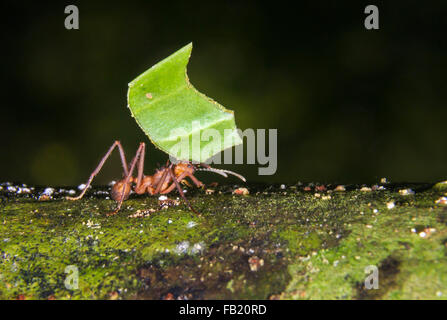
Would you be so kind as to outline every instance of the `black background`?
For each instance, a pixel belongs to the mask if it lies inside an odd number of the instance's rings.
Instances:
[[[446,51],[447,1],[327,1],[250,3],[242,1],[177,2],[128,1],[124,2],[96,1],[23,2],[2,1],[2,104],[0,110],[1,143],[0,180],[41,184],[69,185],[84,182],[103,154],[115,139],[121,140],[130,158],[141,141],[149,141],[137,125],[126,107],[127,84],[146,69],[191,41],[194,47],[188,70],[189,78],[196,88],[235,112],[237,125],[241,128],[278,128],[278,172],[273,176],[258,176],[256,165],[226,166],[248,176],[250,181],[281,182],[311,181],[330,182],[373,182],[385,176],[394,181],[432,181],[445,179],[447,155],[445,126],[447,118]],[[380,29],[368,31],[364,28],[365,8],[369,4],[377,5],[380,12]],[[70,4],[78,5],[80,13],[80,30],[66,30],[64,8]],[[95,183],[106,183],[122,174],[116,154]],[[145,173],[151,174],[157,163],[165,163],[166,155],[150,146]]]

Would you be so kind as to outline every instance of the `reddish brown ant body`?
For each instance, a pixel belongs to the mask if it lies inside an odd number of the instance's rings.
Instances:
[[[101,160],[99,164],[90,176],[83,190],[79,196],[75,197],[66,197],[70,200],[79,200],[84,196],[94,177],[98,174],[105,162],[116,147],[118,147],[122,164],[124,178],[113,185],[111,192],[111,197],[118,202],[117,208],[108,215],[115,215],[121,208],[122,204],[129,196],[132,189],[138,194],[142,194],[147,193],[151,195],[160,194],[166,194],[171,192],[176,188],[181,196],[192,211],[198,214],[186,198],[180,184],[185,178],[189,178],[197,187],[201,187],[205,185],[194,176],[195,171],[207,171],[214,172],[227,177],[227,173],[237,177],[245,182],[245,178],[237,173],[227,170],[213,168],[206,164],[194,164],[187,162],[180,162],[175,164],[168,161],[166,165],[156,171],[154,175],[148,176],[143,174],[144,167],[145,147],[145,143],[141,143],[133,159],[128,167],[124,151],[120,142],[115,141]],[[138,162],[137,177],[132,176],[134,171]]]

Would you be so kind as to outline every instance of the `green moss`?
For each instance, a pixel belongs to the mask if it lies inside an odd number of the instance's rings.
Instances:
[[[113,209],[114,203],[99,193],[79,202],[70,202],[55,194],[51,201],[38,201],[39,189],[35,195],[14,195],[4,189],[0,193],[0,299],[14,299],[21,295],[31,299],[55,299],[163,298],[168,294],[195,299],[262,299],[271,298],[294,299],[441,299],[447,297],[447,207],[434,204],[444,191],[425,185],[386,185],[387,190],[362,192],[358,186],[348,186],[346,192],[321,192],[319,197],[297,185],[282,189],[277,186],[253,186],[248,197],[233,195],[229,187],[221,187],[212,195],[206,195],[204,191],[190,191],[188,195],[194,207],[202,213],[201,217],[194,215],[183,204],[154,212],[143,218],[130,218],[139,210],[158,209],[157,199],[149,197],[134,197],[126,202],[120,214],[109,217],[103,214]],[[379,268],[379,290],[365,290],[365,268],[371,264]],[[65,268],[72,265],[79,269],[79,289],[71,290],[65,287]],[[413,188],[416,194],[403,196],[398,191],[405,188]],[[388,209],[387,204],[392,201],[395,207]]]
[[[442,191],[446,192],[447,190],[447,181],[444,181],[436,183],[433,187],[435,190]]]

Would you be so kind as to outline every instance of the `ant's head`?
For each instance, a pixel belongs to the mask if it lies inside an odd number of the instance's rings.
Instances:
[[[191,174],[193,174],[196,169],[195,165],[189,162],[182,162],[177,164],[176,164],[174,169],[176,176],[177,176],[183,173],[183,172],[187,172]]]

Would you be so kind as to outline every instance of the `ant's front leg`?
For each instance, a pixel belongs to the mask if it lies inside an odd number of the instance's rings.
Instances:
[[[192,173],[188,173],[187,175],[193,182],[198,188],[204,187],[206,185],[203,183],[195,177]]]
[[[112,145],[104,156],[101,160],[99,164],[90,176],[83,190],[79,196],[75,197],[66,197],[66,199],[71,200],[78,200],[82,198],[91,184],[95,176],[99,173],[103,166],[105,162],[108,158],[116,146],[117,147],[118,147],[123,168],[124,174],[126,176],[128,175],[129,171],[127,165],[125,154],[121,144],[120,141],[116,140]]]
[[[188,206],[190,210],[197,214],[199,217],[200,215],[200,213],[195,210],[191,205],[187,198],[186,198],[180,185],[172,169],[172,164],[171,164],[168,169],[168,172],[171,178],[175,184],[179,193],[184,200]]]

